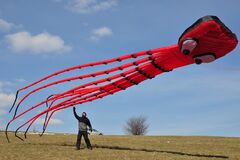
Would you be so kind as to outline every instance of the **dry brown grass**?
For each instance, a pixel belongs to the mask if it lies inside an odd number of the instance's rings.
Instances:
[[[85,144],[82,145],[80,151],[75,150],[75,143],[76,135],[64,135],[60,134],[54,135],[45,135],[41,138],[37,135],[29,135],[27,140],[23,142],[15,138],[10,133],[11,143],[7,143],[4,134],[0,132],[0,160],[36,160],[40,159],[49,160],[75,160],[79,159],[84,160],[160,160],[158,159],[167,160],[210,160],[223,160],[225,159],[240,160],[240,138],[209,137],[185,137],[163,136],[91,136],[90,138],[93,145],[93,150],[89,150],[85,148]]]

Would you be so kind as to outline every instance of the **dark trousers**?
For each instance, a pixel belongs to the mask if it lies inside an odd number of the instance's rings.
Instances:
[[[87,148],[91,149],[92,147],[90,141],[88,137],[88,135],[87,131],[83,131],[79,130],[77,138],[76,147],[78,149],[80,149],[81,141],[83,135],[85,141],[87,145]]]

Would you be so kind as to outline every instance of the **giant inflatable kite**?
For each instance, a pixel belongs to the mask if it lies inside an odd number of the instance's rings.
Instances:
[[[42,109],[42,111],[19,126],[15,132],[15,136],[23,140],[17,133],[21,128],[26,127],[25,136],[32,125],[38,118],[45,115],[45,122],[43,126],[43,134],[47,127],[51,118],[57,111],[96,100],[126,89],[134,85],[137,85],[145,80],[153,78],[161,73],[168,72],[180,67],[192,64],[199,64],[211,62],[226,55],[236,47],[238,42],[237,37],[215,16],[206,16],[201,18],[183,32],[179,39],[177,44],[165,47],[143,51],[107,60],[80,65],[65,69],[49,75],[18,90],[17,91],[15,100],[9,112],[13,111],[15,109],[13,117],[6,126],[6,136],[9,142],[8,133],[8,129],[9,125],[21,117],[36,109]],[[47,98],[32,106],[21,105],[35,93],[50,87],[73,81],[80,81],[84,79],[90,79],[88,83],[84,83],[61,93],[56,93],[51,95]],[[88,67],[113,64],[114,63],[120,63],[116,67],[112,67],[108,69],[87,74],[65,78],[43,84],[47,80],[57,77],[61,74],[75,70],[79,70]],[[17,100],[20,92],[25,90],[29,90],[21,99]],[[19,113],[18,112],[19,107],[24,108],[23,112]],[[46,104],[48,108],[44,108]]]

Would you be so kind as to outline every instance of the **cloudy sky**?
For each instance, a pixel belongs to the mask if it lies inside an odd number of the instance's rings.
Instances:
[[[200,17],[207,15],[216,15],[240,38],[240,9],[239,11],[240,1],[236,0],[210,0],[194,1],[186,0],[178,1],[156,0],[45,0],[38,1],[25,0],[0,0],[0,129],[3,129],[12,116],[8,111],[13,101],[16,90],[53,72],[72,66],[115,57],[138,51],[175,44],[183,31]],[[106,134],[124,134],[124,126],[127,119],[134,116],[146,116],[149,124],[149,135],[194,135],[227,136],[240,136],[240,51],[238,46],[231,54],[210,64],[187,66],[159,76],[140,85],[132,87],[127,90],[94,102],[76,106],[79,114],[83,111],[87,112],[94,128],[99,130]],[[71,108],[58,112],[52,120],[47,131],[75,133],[77,129],[77,122],[73,116]],[[38,102],[54,92],[63,91],[83,82],[79,81],[69,85],[63,84],[30,97],[20,108],[20,112]],[[14,130],[19,125],[45,108],[43,107],[22,117],[10,126],[10,130]],[[43,123],[43,116],[33,125],[32,129],[40,130]],[[63,78],[82,74],[91,71],[77,71],[58,78]],[[20,97],[26,92],[21,92]]]

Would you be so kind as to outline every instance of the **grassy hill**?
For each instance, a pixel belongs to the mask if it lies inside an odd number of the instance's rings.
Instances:
[[[212,160],[219,159],[217,160],[225,159],[240,160],[240,138],[212,137],[188,137],[166,136],[91,136],[90,138],[93,146],[93,150],[87,150],[83,139],[80,151],[75,150],[75,143],[76,135],[65,135],[61,134],[51,135],[44,135],[42,138],[37,135],[28,135],[28,139],[23,142],[13,137],[13,134],[10,134],[11,144],[6,141],[4,133],[0,133],[0,160],[35,160],[39,159],[50,160],[75,160],[79,159],[84,160],[155,160],[159,159],[166,160]]]

